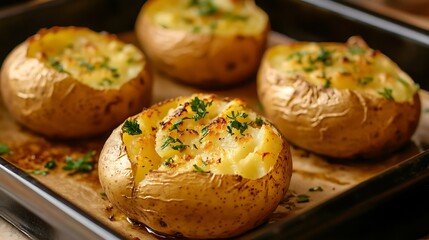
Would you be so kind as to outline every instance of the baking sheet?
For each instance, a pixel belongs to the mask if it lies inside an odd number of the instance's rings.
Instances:
[[[14,153],[10,155],[2,155],[5,159],[27,172],[43,184],[98,220],[127,238],[156,239],[157,237],[147,232],[143,226],[133,225],[119,212],[106,199],[100,186],[96,170],[89,173],[71,174],[61,169],[66,156],[81,157],[94,149],[99,153],[108,134],[92,139],[72,141],[60,141],[46,139],[27,130],[14,122],[5,110],[3,103],[0,103],[0,143],[8,144]],[[292,148],[294,169],[290,189],[282,202],[270,218],[268,224],[297,216],[366,180],[379,175],[388,168],[396,165],[428,148],[429,144],[429,93],[421,89],[422,111],[420,124],[411,142],[394,155],[372,161],[351,161],[345,162],[329,160],[297,148]],[[152,102],[154,103],[173,97],[191,94],[197,92],[208,92],[203,90],[180,84],[157,72],[155,78]],[[223,96],[244,98],[255,111],[262,112],[261,106],[256,95],[256,82],[252,80],[237,87],[228,90],[210,91]],[[48,175],[44,176],[30,174],[34,171],[42,169],[45,163],[52,159],[56,159],[60,166],[54,170],[50,170]],[[270,36],[269,45],[291,42],[293,40],[273,32]],[[124,41],[136,43],[133,33],[119,35]],[[297,196],[301,194],[309,196],[309,202],[299,203]],[[320,187],[323,191],[309,191],[309,188]]]

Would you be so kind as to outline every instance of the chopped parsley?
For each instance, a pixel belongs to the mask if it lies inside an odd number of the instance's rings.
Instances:
[[[305,53],[302,52],[302,51],[299,51],[292,53],[288,56],[288,60],[295,58],[297,58],[297,62],[301,64],[302,63],[302,59],[305,54]]]
[[[12,154],[12,152],[8,146],[8,145],[0,143],[0,155],[7,154]]]
[[[263,122],[262,118],[258,117],[255,119],[255,124],[259,126],[260,126],[264,123]]]
[[[189,5],[190,6],[196,6],[198,9],[199,15],[204,16],[212,15],[216,13],[218,10],[214,3],[213,4],[212,0],[190,0]]]
[[[192,118],[196,121],[201,119],[205,117],[208,112],[207,111],[207,107],[211,106],[213,101],[205,102],[205,101],[200,99],[197,97],[195,97],[191,102],[191,108],[194,113],[195,111],[195,114]]]
[[[44,166],[46,169],[51,169],[51,170],[56,168],[57,166],[57,164],[55,160],[54,159],[50,159],[52,160],[47,161]]]
[[[120,75],[119,74],[117,68],[113,67],[109,65],[108,64],[107,62],[103,62],[100,66],[102,68],[109,70],[114,78],[119,78]]]
[[[362,48],[358,46],[350,46],[352,47],[348,47],[348,50],[350,54],[355,55],[360,55],[365,53],[365,50]]]
[[[170,136],[168,136],[166,140],[162,146],[161,145],[161,150],[162,150],[169,146],[170,147],[174,150],[181,151],[183,151],[187,146],[188,145],[184,145],[182,141],[180,139],[174,138]],[[179,144],[174,145],[172,144],[177,143]]]
[[[317,68],[313,65],[315,64],[312,64],[303,68],[304,72],[308,73],[313,71]]]
[[[209,126],[204,126],[206,127],[203,127],[201,131],[202,135],[202,136],[199,140],[200,143],[202,143],[202,139],[206,137],[208,135],[209,131]]]
[[[362,85],[366,85],[370,83],[374,80],[373,77],[363,77],[358,79],[358,84]]]
[[[59,72],[67,72],[64,69],[63,65],[56,59],[54,58],[49,58],[48,61],[51,66]]]
[[[199,165],[194,164],[193,166],[195,170],[195,172],[202,173],[210,173],[210,171],[206,171],[201,167],[197,166]],[[203,166],[207,165],[203,163]]]
[[[310,192],[323,191],[323,188],[320,186],[314,186],[316,187],[312,187],[308,189]]]
[[[79,63],[82,67],[84,67],[90,72],[94,70],[95,68],[96,67],[90,64],[86,61],[82,59],[81,60],[80,58]]]
[[[394,100],[393,94],[393,90],[389,88],[384,88],[383,91],[379,91],[378,93],[382,96],[386,98],[386,99],[390,101]]]
[[[296,199],[297,203],[305,203],[310,201],[310,197],[308,195],[304,194],[299,194]]]
[[[105,192],[102,192],[101,191],[100,196],[104,197],[108,197],[107,196]]]
[[[170,127],[169,131],[173,131],[175,130],[179,132],[178,126],[186,119],[181,118],[181,119],[176,120],[173,124],[171,128]]]
[[[107,78],[103,78],[99,84],[99,85],[104,87],[109,86],[110,86],[114,83],[113,82],[111,79]]]
[[[164,161],[163,161],[162,165],[166,166],[170,166],[173,162],[174,164],[174,161],[172,157],[169,158]]]
[[[332,65],[332,52],[327,50],[323,47],[321,47],[319,51],[318,55],[316,59],[316,61],[318,61],[322,62],[326,65]]]
[[[63,166],[63,170],[70,171],[74,170],[76,172],[88,172],[93,170],[94,168],[94,161],[91,159],[95,156],[96,152],[95,151],[91,151],[84,156],[80,158],[76,159],[71,158],[73,157],[67,156],[65,159],[66,164],[67,165]]]
[[[326,79],[324,86],[324,88],[330,88],[331,86],[331,80],[330,79]]]
[[[193,33],[197,33],[201,32],[201,27],[199,26],[193,26],[192,31]]]
[[[233,112],[232,110],[231,115],[227,115],[227,118],[232,120],[231,122],[230,120],[228,127],[227,125],[227,130],[229,134],[234,135],[233,131],[231,130],[234,128],[241,132],[240,133],[242,136],[244,132],[248,127],[247,121],[243,123],[237,120],[238,117],[246,118],[248,115],[247,113],[243,112],[244,113],[237,112],[237,115],[234,110]]]
[[[401,84],[407,88],[411,87],[410,86],[408,82],[402,78],[399,77],[398,80]]]
[[[137,121],[138,120],[131,120],[133,121],[126,120],[122,127],[122,131],[128,133],[130,135],[137,135],[142,134],[142,132]]]

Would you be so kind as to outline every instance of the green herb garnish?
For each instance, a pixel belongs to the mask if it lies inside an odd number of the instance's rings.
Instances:
[[[316,187],[312,187],[308,189],[310,192],[323,191],[323,188],[320,186],[314,186]]]
[[[92,71],[96,68],[95,67],[84,60],[82,58],[81,60],[80,58],[79,63],[82,67],[84,67],[89,71],[91,72]]]
[[[234,135],[233,131],[231,130],[234,128],[241,132],[240,133],[242,136],[244,132],[248,127],[247,121],[243,123],[237,120],[238,117],[246,118],[248,115],[249,114],[237,112],[237,115],[234,110],[231,112],[231,116],[227,115],[227,118],[232,120],[231,122],[230,120],[228,127],[227,125],[227,130],[229,134]]]
[[[96,153],[95,151],[90,152],[84,156],[78,159],[74,159],[68,155],[65,159],[66,164],[67,165],[63,166],[63,170],[65,170],[69,171],[73,170],[77,172],[88,172],[94,169],[94,163],[92,160]]]
[[[0,143],[0,155],[7,154],[12,154],[12,152],[8,146],[8,145]]]
[[[172,126],[169,130],[169,131],[173,131],[175,130],[179,132],[180,130],[179,131],[178,126],[186,119],[181,118],[183,119],[179,119],[174,122]]]
[[[313,65],[315,64],[312,64],[308,66],[303,68],[304,72],[308,73],[313,71],[317,68]]]
[[[366,51],[362,48],[357,46],[352,46],[348,48],[349,53],[353,55],[358,55],[366,53],[364,52]]]
[[[196,113],[192,118],[196,121],[201,119],[204,118],[207,113],[207,107],[211,106],[213,101],[205,102],[197,97],[195,97],[191,102],[191,107],[192,111]]]
[[[255,124],[259,126],[260,126],[264,123],[263,122],[262,118],[258,117],[255,119]]]
[[[233,13],[229,11],[224,13],[224,18],[225,18],[232,21],[245,21],[249,18],[248,16],[238,15]]]
[[[192,166],[194,167],[196,172],[201,173],[210,173],[210,171],[206,171],[202,168],[195,164]],[[203,164],[204,166],[206,165],[204,164]]]
[[[174,150],[180,151],[184,150],[187,146],[188,145],[184,145],[182,141],[180,139],[174,138],[170,136],[168,136],[166,140],[162,146],[161,145],[161,150],[162,150],[169,146]],[[175,143],[179,143],[175,145],[172,144]]]
[[[215,14],[218,10],[217,8],[212,1],[213,0],[190,0],[189,5],[190,6],[194,6],[198,7],[199,13],[201,16],[205,16]]]
[[[307,195],[303,194],[299,194],[296,199],[297,203],[305,203],[310,201],[310,197]]]
[[[131,120],[133,121],[127,120],[126,120],[122,127],[122,131],[128,133],[130,135],[137,135],[142,134],[142,132],[137,121],[138,120]]]
[[[302,63],[302,59],[305,54],[305,53],[302,52],[302,51],[299,51],[292,53],[288,56],[288,60],[290,59],[297,58],[297,62],[301,64]]]
[[[49,58],[48,61],[51,66],[59,72],[67,72],[64,69],[63,65],[57,60],[54,58]]]
[[[206,137],[208,135],[209,131],[209,126],[204,126],[206,127],[203,127],[201,131],[202,135],[202,136],[199,140],[200,143],[202,143],[202,139]]]
[[[322,47],[321,47],[319,51],[319,53],[316,59],[316,61],[320,61],[324,63],[326,65],[332,65],[332,52],[329,51]]]
[[[324,86],[324,88],[330,88],[331,86],[331,80],[330,79],[326,79]]]
[[[100,196],[104,197],[108,197],[107,196],[105,192],[102,192],[101,191]]]
[[[57,164],[55,160],[54,159],[50,159],[52,160],[47,161],[44,166],[46,169],[51,169],[51,170],[56,168],[57,166]]]
[[[100,66],[102,68],[107,69],[111,72],[112,76],[112,77],[117,78],[119,78],[120,75],[119,74],[117,68],[110,66],[109,66],[107,62],[103,62]]]
[[[411,87],[410,86],[408,82],[402,78],[399,77],[398,80],[401,84],[407,88]]]
[[[363,77],[358,79],[358,84],[362,85],[366,85],[372,82],[373,81],[373,77]]]
[[[103,78],[99,84],[99,85],[104,87],[109,86],[110,86],[114,83],[113,82],[111,79],[107,78]]]
[[[393,94],[393,90],[389,88],[384,88],[383,91],[379,91],[378,93],[382,96],[386,98],[386,99],[390,101],[394,100]]]
[[[164,161],[163,161],[162,165],[166,166],[170,166],[173,162],[174,164],[174,161],[172,157],[169,158]]]

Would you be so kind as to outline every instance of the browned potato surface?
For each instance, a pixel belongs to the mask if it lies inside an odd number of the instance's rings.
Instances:
[[[1,72],[1,93],[6,106],[13,117],[20,123],[34,131],[50,137],[68,138],[85,137],[96,135],[111,130],[129,116],[136,113],[149,104],[151,89],[151,77],[143,54],[135,46],[118,41],[115,36],[104,33],[96,33],[86,28],[72,27],[55,27],[50,29],[43,29],[15,48],[8,56],[4,62]]]
[[[418,92],[418,87],[408,75],[386,56],[376,50],[371,49],[359,37],[352,37],[347,44],[335,43],[318,43],[300,42],[287,45],[278,45],[267,50],[258,74],[258,94],[269,119],[273,121],[291,143],[316,153],[335,158],[373,158],[393,152],[409,140],[417,127],[421,110]]]
[[[169,100],[155,105],[139,114],[131,117],[115,130],[105,143],[99,159],[99,178],[108,199],[129,218],[142,223],[161,234],[176,235],[192,238],[223,238],[235,236],[251,229],[263,223],[275,209],[287,191],[292,173],[291,153],[288,144],[274,126],[265,119],[247,108],[241,99],[228,100],[220,99],[213,95],[193,95]]]
[[[236,1],[232,0],[197,0],[193,1],[185,0],[158,0],[146,2],[141,11],[136,22],[136,33],[140,43],[148,57],[153,62],[154,67],[183,82],[207,88],[223,86],[240,83],[255,74],[259,65],[266,43],[269,26],[268,16],[251,0]]]

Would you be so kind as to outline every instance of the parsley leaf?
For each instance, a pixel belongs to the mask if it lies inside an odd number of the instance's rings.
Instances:
[[[190,6],[194,6],[198,7],[199,14],[202,16],[205,16],[215,14],[218,10],[217,8],[212,1],[213,0],[190,0],[189,5]]]
[[[7,154],[12,154],[12,152],[8,146],[8,145],[0,143],[0,155]]]
[[[378,93],[382,96],[386,98],[386,99],[390,101],[394,100],[393,94],[393,90],[389,88],[384,88],[383,91],[379,91]]]
[[[50,159],[52,160],[47,161],[44,166],[46,169],[55,169],[57,166],[56,161],[54,159]]]
[[[142,132],[136,119],[132,121],[126,120],[122,127],[122,131],[126,132],[127,133],[130,135],[137,135],[142,134]]]
[[[196,172],[201,173],[210,173],[210,171],[206,171],[202,168],[195,164],[192,166],[194,167]],[[203,165],[205,165],[204,163]]]
[[[332,65],[332,52],[327,50],[323,47],[321,47],[319,51],[319,53],[316,59],[316,61],[320,61],[324,63],[326,65]]]
[[[200,143],[202,143],[202,139],[206,137],[208,135],[209,131],[209,126],[204,126],[206,127],[203,127],[201,131],[202,135],[202,136],[199,140]]]
[[[164,161],[163,161],[162,165],[169,166],[173,163],[174,163],[174,161],[172,157],[169,158]]]
[[[67,165],[63,166],[63,170],[65,170],[69,171],[74,170],[77,172],[88,172],[94,169],[94,163],[92,160],[96,153],[95,151],[92,151],[87,154],[81,158],[77,159],[73,159],[72,157],[68,156],[65,158],[66,164]]]
[[[48,174],[48,171],[39,170],[35,170],[28,173],[30,173],[31,174],[45,176]]]
[[[366,85],[372,82],[373,81],[373,77],[363,77],[358,79],[358,84],[362,85]]]
[[[173,150],[182,151],[188,146],[186,145],[184,145],[182,141],[180,139],[174,138],[170,136],[168,136],[166,140],[162,146],[161,145],[161,150],[165,149],[166,147],[170,146]],[[173,143],[178,143],[177,145],[173,145]]]
[[[237,117],[247,118],[248,114],[244,112],[243,113],[237,112],[237,115],[234,110],[233,112],[232,110],[231,115],[227,115],[227,118],[231,119],[233,121],[230,121],[228,127],[227,125],[227,130],[229,134],[234,135],[234,134],[232,131],[233,128],[237,129],[240,133],[242,136],[244,132],[248,127],[248,123],[246,122],[243,123],[237,120]]]
[[[195,97],[191,102],[191,107],[192,111],[196,113],[192,118],[196,121],[201,119],[205,117],[207,113],[208,113],[206,108],[210,106],[211,106],[213,101],[210,101],[205,103],[204,100],[202,100],[197,97]]]
[[[366,51],[362,48],[358,46],[352,46],[348,48],[349,53],[353,55],[358,55],[366,53],[364,52]]]
[[[186,119],[181,118],[183,119],[179,119],[174,122],[172,126],[169,130],[169,131],[173,131],[175,130],[179,132],[178,126]]]
[[[297,194],[297,200],[296,198],[297,203],[303,203],[308,202],[310,201],[310,197],[307,195],[303,194],[299,194],[298,196]]]
[[[67,72],[64,69],[63,65],[56,59],[54,58],[49,58],[48,61],[51,66],[59,72]]]

